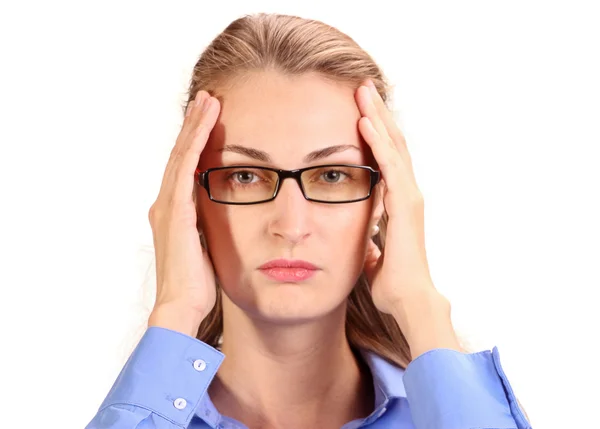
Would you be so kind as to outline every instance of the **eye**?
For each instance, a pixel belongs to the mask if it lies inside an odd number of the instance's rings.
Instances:
[[[335,183],[340,181],[345,175],[344,173],[338,170],[326,170],[322,175],[323,179],[327,182],[330,183]]]
[[[253,178],[254,180],[257,176],[253,173],[249,171],[245,171],[241,170],[243,171],[237,171],[232,174],[233,178],[239,182],[240,183],[244,184],[248,184],[253,183]]]

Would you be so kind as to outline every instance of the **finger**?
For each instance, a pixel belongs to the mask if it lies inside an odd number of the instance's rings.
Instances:
[[[377,108],[374,103],[372,93],[370,88],[365,86],[360,86],[357,91],[356,96],[356,100],[361,114],[369,119],[382,140],[382,143],[387,144],[391,147],[395,147],[390,135],[388,133],[387,129],[378,112]]]
[[[220,108],[220,105],[217,99],[209,96],[203,104],[201,105],[202,109],[199,113],[194,128],[190,133],[182,160],[182,166],[187,172],[191,165],[194,169],[194,173],[199,161],[200,155],[208,140],[209,134],[216,122]]]
[[[205,101],[203,110],[200,114],[200,118],[195,129],[189,134],[189,143],[186,151],[182,156],[180,166],[177,172],[174,197],[175,200],[182,199],[186,201],[190,199],[192,194],[194,185],[195,171],[198,164],[200,156],[206,145],[211,131],[217,120],[220,108],[217,98],[210,97]]]
[[[383,142],[379,133],[375,128],[370,118],[363,116],[359,121],[358,126],[361,133],[371,150],[386,182],[395,183],[396,170],[400,162],[401,162],[398,151],[393,150],[391,146]]]
[[[375,88],[368,85],[364,91],[361,86],[357,92],[359,107],[370,120],[383,142],[394,149],[393,151],[399,154],[402,161],[402,165],[409,173],[412,182],[416,183],[413,170],[412,163],[408,150],[404,141],[404,137],[395,122],[394,119],[377,91]],[[390,135],[390,131],[396,134],[396,139],[402,139],[398,145]],[[380,107],[375,106],[377,101]],[[387,118],[385,122],[382,118]]]
[[[365,140],[370,147],[381,172],[383,182],[385,187],[384,202],[386,211],[391,217],[395,210],[396,202],[407,200],[416,199],[421,195],[413,175],[409,172],[397,150],[391,149],[389,145],[381,143],[379,136],[368,118],[362,117],[359,121],[359,129]]]
[[[175,155],[176,158],[185,156],[193,142],[194,134],[198,132],[198,128],[203,124],[203,119],[205,116],[207,103],[212,98],[206,91],[200,91],[204,94],[200,95],[193,108],[188,118],[188,123],[182,131],[182,142],[177,153]],[[180,161],[176,162],[179,166]]]
[[[387,130],[388,133],[396,145],[399,149],[403,146],[406,147],[406,143],[405,138],[394,119],[392,114],[385,104],[385,103],[371,80],[367,80],[366,85],[370,90],[372,99],[378,113]]]
[[[211,96],[207,91],[199,90],[194,100],[189,103],[181,130],[174,148],[174,156],[180,153],[181,144],[188,142],[187,138],[189,134],[196,126],[205,101]]]
[[[360,86],[356,93],[356,100],[360,111],[363,116],[359,119],[359,129],[364,138],[369,145],[386,181],[394,181],[394,172],[398,163],[399,153],[394,146],[376,110],[374,103],[372,102],[370,89],[365,86]]]
[[[202,116],[200,115],[204,101],[210,96],[207,91],[201,90],[196,95],[195,99],[190,102],[186,110],[186,115],[181,129],[174,146],[171,151],[164,173],[160,192],[165,192],[170,193],[173,189],[173,183],[177,174],[181,156],[186,152],[189,145],[189,136],[194,128],[194,120]]]
[[[370,79],[365,82],[370,91],[372,100],[376,108],[379,117],[384,125],[388,135],[389,135],[394,146],[399,150],[400,154],[411,173],[413,173],[412,160],[408,150],[405,138],[397,124],[392,114],[385,104],[383,100],[372,81]]]
[[[192,130],[195,130],[202,118],[205,111],[205,103],[211,98],[210,94],[206,91],[202,90],[203,91],[199,91],[199,99],[197,100],[193,110],[189,117],[189,123],[188,132],[192,132]]]

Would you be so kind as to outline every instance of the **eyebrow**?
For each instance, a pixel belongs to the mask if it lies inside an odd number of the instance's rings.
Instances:
[[[218,150],[220,152],[231,152],[240,154],[264,162],[272,162],[272,159],[268,153],[261,150],[256,149],[239,145],[226,145]],[[313,151],[306,155],[303,160],[306,163],[325,158],[333,154],[347,150],[352,149],[360,151],[359,147],[354,145],[344,144],[342,145],[335,145]]]

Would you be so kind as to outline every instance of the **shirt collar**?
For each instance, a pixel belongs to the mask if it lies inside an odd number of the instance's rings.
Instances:
[[[375,392],[375,401],[377,407],[392,398],[405,398],[407,397],[403,379],[404,369],[388,361],[374,352],[362,349],[361,348],[360,353],[371,372],[374,384]]]
[[[374,352],[363,349],[360,349],[360,353],[364,361],[369,367],[373,379],[375,394],[375,406],[378,408],[391,399],[407,397],[403,379],[405,369],[391,363]],[[214,427],[222,417],[217,410],[206,392],[195,411],[196,415]]]

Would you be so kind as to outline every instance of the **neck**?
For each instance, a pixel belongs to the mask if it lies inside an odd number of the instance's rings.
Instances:
[[[223,300],[224,316],[222,350],[226,357],[209,389],[209,394],[218,411],[253,428],[273,428],[340,427],[349,421],[367,416],[374,409],[373,383],[368,369],[354,354],[345,336],[345,305],[320,319],[301,323],[276,324],[250,318],[224,296]]]

